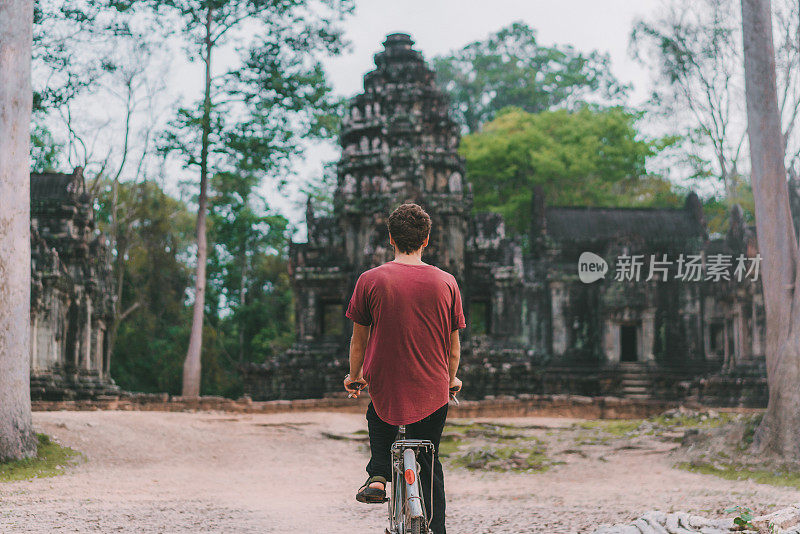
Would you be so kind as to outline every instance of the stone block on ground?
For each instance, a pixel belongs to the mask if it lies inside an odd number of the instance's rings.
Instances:
[[[768,532],[771,527],[773,532],[778,532],[787,534],[800,531],[800,502],[789,507],[764,515],[755,518],[752,522],[755,526]]]
[[[691,515],[684,512],[666,513],[658,511],[648,511],[639,518],[629,524],[620,524],[601,527],[593,532],[593,534],[729,534],[733,525],[732,519],[712,519]]]

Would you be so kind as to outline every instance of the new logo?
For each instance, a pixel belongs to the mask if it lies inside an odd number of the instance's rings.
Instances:
[[[591,252],[584,252],[579,256],[578,267],[578,272],[580,280],[585,283],[591,283],[597,280],[605,277],[605,275],[608,271],[608,264],[603,258]]]

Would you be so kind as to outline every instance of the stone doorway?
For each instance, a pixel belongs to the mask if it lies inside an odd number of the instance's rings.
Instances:
[[[620,325],[620,362],[635,362],[639,360],[638,356],[637,329],[636,325]]]

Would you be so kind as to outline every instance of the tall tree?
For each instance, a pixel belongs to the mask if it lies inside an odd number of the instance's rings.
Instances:
[[[300,148],[299,134],[313,135],[330,129],[331,122],[323,119],[330,104],[330,88],[324,81],[324,74],[316,56],[321,53],[339,53],[343,44],[341,32],[334,24],[352,10],[352,0],[151,0],[158,9],[170,9],[181,17],[192,59],[201,59],[204,68],[203,95],[200,111],[183,109],[166,138],[167,150],[177,151],[188,165],[199,170],[196,267],[192,327],[184,367],[183,395],[188,396],[200,395],[201,361],[208,253],[207,224],[209,177],[230,168],[255,170],[260,162],[269,162],[269,166],[261,165],[262,173],[273,171],[275,162],[284,162]],[[259,36],[246,46],[242,66],[215,76],[212,66],[214,55],[234,33],[244,25],[248,25],[248,32]]]
[[[446,56],[434,58],[438,84],[449,94],[454,117],[469,132],[475,132],[485,123],[492,120],[498,111],[511,105],[532,113],[563,107],[572,108],[588,102],[603,104],[620,102],[627,89],[611,74],[608,56],[594,51],[588,54],[580,53],[570,46],[544,46],[538,42],[535,30],[521,22],[515,22],[482,40],[474,42]]]
[[[29,379],[30,331],[30,194],[29,166],[30,126],[32,102],[31,73],[33,0],[3,0],[0,4],[0,112],[0,223],[0,461],[30,457],[36,453],[36,441],[32,430]]]
[[[666,4],[652,19],[637,21],[631,35],[631,46],[636,58],[653,70],[657,78],[651,101],[652,114],[670,119],[662,122],[674,133],[680,134],[686,141],[679,149],[692,178],[711,181],[720,187],[721,197],[730,203],[740,203],[748,197],[745,162],[746,146],[744,80],[742,66],[741,14],[736,0],[676,0]],[[786,164],[800,163],[800,130],[797,126],[800,109],[800,87],[797,83],[797,62],[800,55],[800,41],[797,37],[800,26],[800,4],[795,0],[777,0],[774,20],[780,31],[777,44],[779,107],[787,149]]]
[[[672,192],[670,183],[647,172],[646,165],[648,158],[656,155],[671,139],[655,140],[644,138],[636,129],[637,116],[619,108],[597,111],[586,108],[573,113],[564,110],[550,111],[534,114],[508,107],[479,132],[463,137],[460,152],[466,159],[467,170],[473,187],[475,209],[503,213],[510,228],[523,233],[530,218],[530,194],[534,186],[542,186],[548,202],[563,205],[670,205],[679,203],[680,199]]]
[[[792,222],[784,161],[784,146],[778,102],[770,0],[741,0],[742,16],[746,101],[752,172],[752,180],[759,251],[762,257],[762,284],[766,317],[766,351],[769,398],[767,410],[756,432],[753,445],[756,450],[800,460],[800,387],[800,262],[800,251]]]

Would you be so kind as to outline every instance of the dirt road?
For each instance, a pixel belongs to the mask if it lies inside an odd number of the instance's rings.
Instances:
[[[222,533],[377,534],[383,532],[386,506],[358,504],[354,499],[355,490],[365,479],[366,448],[355,441],[330,439],[324,433],[346,435],[367,428],[362,416],[332,413],[307,413],[262,415],[202,414],[144,412],[46,412],[33,414],[37,428],[85,455],[86,461],[58,477],[0,485],[0,532],[90,532],[163,533],[218,532]],[[742,481],[734,482],[672,469],[668,457],[659,451],[621,448],[597,458],[581,454],[567,454],[568,461],[543,473],[504,473],[472,471],[445,464],[449,534],[498,534],[591,532],[596,525],[630,520],[648,509],[681,510],[713,516],[732,504],[743,504],[763,510],[800,501],[800,492]],[[564,419],[527,418],[503,421],[563,428],[573,422]]]

